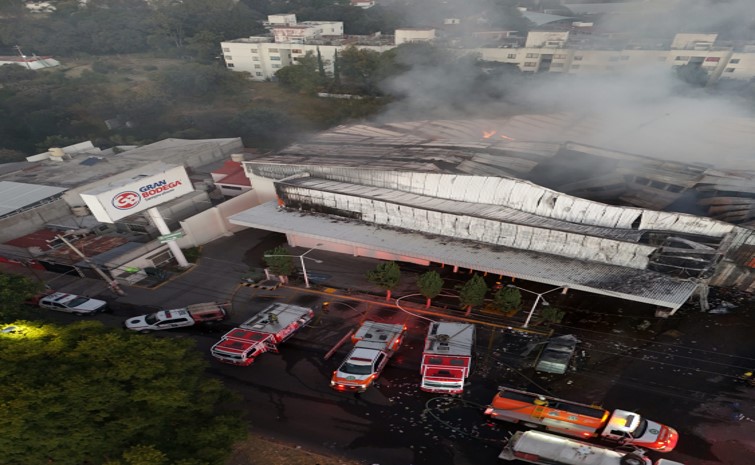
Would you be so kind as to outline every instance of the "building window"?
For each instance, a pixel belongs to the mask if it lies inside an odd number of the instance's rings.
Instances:
[[[223,50],[222,48],[223,52],[230,52],[230,48],[223,48]]]
[[[515,54],[508,54],[507,57],[507,59],[516,59],[517,55]]]
[[[261,65],[257,64],[255,64],[254,67],[256,69],[261,69]]]
[[[268,49],[268,52],[271,53],[278,53],[279,51],[279,49],[277,48],[272,48]]]
[[[727,68],[726,67],[725,72],[729,73],[733,73],[735,70],[735,68]]]
[[[577,55],[576,54],[573,58],[574,61],[581,61],[583,60],[583,56]]]
[[[688,56],[676,56],[675,59],[677,61],[685,61],[689,60],[690,57]]]
[[[535,67],[537,66],[537,62],[525,62],[524,65],[526,67]]]
[[[251,58],[253,59],[251,60],[256,61],[260,61],[259,58],[260,57],[255,57],[257,56]]]
[[[251,52],[253,54],[257,54],[258,52],[258,50],[256,49],[252,49]]]
[[[225,55],[225,60],[230,61],[232,60],[232,56],[228,55]]]
[[[234,64],[232,63],[227,63],[227,67],[229,68],[233,68],[234,66]]]
[[[279,56],[270,56],[270,60],[273,61],[280,61],[281,59],[281,57]]]
[[[567,55],[563,54],[555,54],[554,57],[554,59],[566,59],[567,57]]]
[[[528,53],[527,55],[526,53],[526,58],[538,58],[539,56],[539,54],[535,53]]]
[[[279,64],[274,64],[271,66],[273,69],[277,69],[281,67]]]
[[[731,64],[736,64],[740,63],[740,59],[736,58],[738,59],[732,59],[728,62]]]
[[[704,60],[707,62],[719,62],[720,60],[720,58],[718,57],[708,57]]]
[[[295,54],[301,54],[302,52],[302,50],[300,49],[292,49],[291,52]]]
[[[260,72],[256,72],[256,76],[262,76],[262,73]]]

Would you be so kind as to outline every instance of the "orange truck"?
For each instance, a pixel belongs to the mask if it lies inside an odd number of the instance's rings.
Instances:
[[[422,358],[421,371],[422,377],[420,389],[427,392],[453,394],[462,394],[465,380],[469,376],[472,362],[472,356],[475,340],[475,325],[464,323],[432,322],[429,327]]]
[[[352,337],[354,347],[347,357],[333,374],[330,385],[333,389],[340,391],[351,391],[364,392],[380,374],[390,358],[400,347],[407,329],[406,325],[382,323],[366,320]]]
[[[678,440],[678,433],[673,428],[648,420],[633,412],[618,410],[611,412],[597,406],[588,405],[499,386],[499,391],[485,411],[492,419],[513,422],[536,428],[541,427],[557,433],[584,438],[596,437],[624,445],[631,445],[660,452],[668,452],[674,449]]]

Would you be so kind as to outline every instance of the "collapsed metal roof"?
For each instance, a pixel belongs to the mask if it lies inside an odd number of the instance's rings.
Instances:
[[[676,309],[686,302],[698,286],[694,280],[679,280],[662,273],[564,258],[559,256],[459,240],[452,238],[419,233],[396,228],[388,228],[351,219],[327,215],[278,209],[275,202],[270,202],[229,217],[229,221],[234,224],[285,233],[291,232],[321,241],[330,241],[355,247],[369,247],[439,263],[453,264],[461,267],[574,289]]]

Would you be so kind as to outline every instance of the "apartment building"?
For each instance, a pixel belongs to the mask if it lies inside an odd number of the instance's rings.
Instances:
[[[755,78],[755,45],[742,45],[738,51],[734,46],[720,46],[716,44],[717,34],[697,34],[681,33],[676,35],[670,45],[666,47],[640,45],[627,42],[624,46],[605,48],[592,47],[585,43],[572,43],[569,31],[532,31],[528,35],[523,48],[479,48],[475,50],[483,60],[503,62],[517,65],[524,72],[534,73],[545,72],[557,72],[575,74],[608,73],[660,64],[672,68],[688,65],[699,66],[709,74],[709,84],[723,78],[747,80]]]
[[[332,72],[336,52],[352,46],[361,49],[368,49],[381,53],[394,47],[395,43],[394,37],[377,34],[370,36],[344,36],[342,22],[323,22],[317,21],[297,22],[295,15],[271,15],[265,24],[270,31],[270,35],[235,39],[221,43],[224,58],[227,68],[236,71],[250,73],[252,80],[262,81],[273,79],[277,71],[286,66],[294,64],[309,52],[315,54],[319,53],[323,60],[326,70]],[[426,40],[427,32],[422,32],[421,36],[414,40]],[[411,41],[411,34],[407,34],[407,41]]]

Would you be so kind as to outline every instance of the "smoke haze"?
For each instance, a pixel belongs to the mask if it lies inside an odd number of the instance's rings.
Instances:
[[[404,97],[390,106],[379,121],[430,119],[452,119],[503,118],[518,114],[567,113],[574,116],[573,124],[591,128],[589,132],[571,133],[568,126],[547,129],[530,137],[555,142],[571,141],[660,158],[682,161],[711,163],[717,166],[738,167],[736,159],[746,159],[753,168],[755,137],[755,118],[746,103],[717,95],[709,89],[691,87],[678,78],[668,63],[629,68],[618,73],[567,75],[552,73],[529,75],[505,72],[497,76],[480,79],[479,71],[467,61],[450,60],[434,67],[424,63],[388,81],[385,87],[389,93]],[[666,14],[645,23],[642,35],[649,31],[668,38],[679,32],[707,32],[737,20],[743,34],[750,29],[755,7],[749,0],[718,2],[699,0],[661,0],[656,3],[681,14],[671,19]],[[639,32],[631,15],[619,15],[602,24],[630,32]],[[730,35],[738,29],[730,28],[726,32]]]

